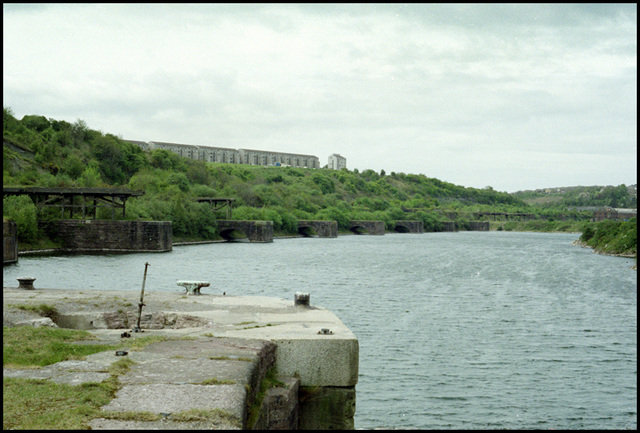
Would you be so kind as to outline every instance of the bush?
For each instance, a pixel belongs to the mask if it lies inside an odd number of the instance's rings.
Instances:
[[[19,196],[8,196],[3,199],[3,217],[13,220],[16,224],[17,228],[17,236],[20,241],[28,243],[35,242],[38,238],[37,211],[36,207],[28,195],[21,195]]]

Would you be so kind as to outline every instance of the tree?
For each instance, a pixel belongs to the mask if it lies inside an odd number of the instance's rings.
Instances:
[[[36,241],[38,237],[37,212],[36,207],[29,196],[25,195],[8,196],[3,199],[3,217],[13,220],[16,224],[17,228],[17,236],[20,241],[28,243]]]

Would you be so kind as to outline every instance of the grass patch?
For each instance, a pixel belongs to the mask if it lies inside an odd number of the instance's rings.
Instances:
[[[123,412],[107,411],[100,411],[100,417],[102,418],[115,420],[130,421],[157,421],[161,419],[161,416],[147,411],[127,411]]]
[[[243,330],[250,329],[266,327],[276,326],[276,325],[269,323],[268,323],[264,325],[256,325],[242,328]]]
[[[44,304],[36,305],[38,306],[33,305],[21,304],[15,305],[17,304],[10,304],[7,306],[14,308],[24,311],[29,311],[34,312],[38,314],[43,317],[47,317],[51,318],[54,322],[57,321],[58,316],[58,312],[55,307],[48,305]]]
[[[172,340],[196,340],[198,337],[190,337],[186,336],[182,337],[172,337],[160,335],[151,335],[147,336],[128,339],[128,341],[123,341],[118,347],[126,347],[131,350],[136,351],[141,350],[148,345],[154,343]]]
[[[39,380],[19,378],[7,378],[3,380],[3,429],[44,430],[89,429],[88,421],[104,416],[99,408],[111,402],[120,386],[119,376],[126,373],[134,363],[130,358],[123,358],[108,366],[109,378],[99,383],[86,383],[76,386],[55,383],[49,380]],[[160,336],[147,336],[137,338],[114,345],[90,344],[80,345],[73,342],[96,339],[88,331],[41,327],[3,327],[3,367],[8,368],[37,368],[70,359],[81,359],[90,354],[127,347],[131,350],[139,350],[149,344],[161,341],[177,339],[182,340],[186,337],[175,338]],[[136,420],[145,420],[143,415],[136,413]]]
[[[13,367],[44,366],[71,359],[81,359],[86,356],[95,353],[117,348],[112,345],[81,345],[73,344],[74,341],[91,340],[95,338],[88,331],[41,327],[3,327],[3,367]]]
[[[44,430],[89,429],[88,421],[101,416],[100,408],[111,401],[120,387],[118,377],[122,374],[126,373],[134,362],[129,359],[122,359],[112,364],[109,368],[110,378],[100,383],[85,383],[78,386],[57,383],[47,380],[40,380],[16,378],[7,378],[3,380],[3,429]]]
[[[119,376],[129,371],[131,366],[136,363],[129,358],[124,358],[112,363],[109,367],[108,372],[113,376]]]
[[[219,409],[208,410],[192,409],[191,410],[174,413],[167,418],[170,420],[180,422],[192,422],[196,421],[205,422],[225,422],[240,428],[241,426],[241,421],[229,412]]]
[[[31,430],[60,429],[88,429],[88,421],[93,418],[101,406],[108,404],[111,399],[111,391],[101,386],[75,386],[59,384],[46,380],[7,378],[3,380],[3,429],[24,429]]]
[[[236,382],[232,380],[222,380],[214,377],[206,380],[200,383],[202,385],[224,385],[235,384]]]
[[[225,360],[236,361],[251,362],[255,361],[253,359],[244,357],[238,357],[222,356],[219,356],[215,357],[210,357],[207,359],[214,360]]]

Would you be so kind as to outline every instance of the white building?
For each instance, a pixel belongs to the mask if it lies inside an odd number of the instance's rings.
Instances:
[[[330,155],[328,159],[328,168],[330,169],[339,170],[343,168],[346,168],[346,158],[342,157],[341,155],[337,154],[333,153],[335,154]]]
[[[187,158],[209,162],[215,162],[269,166],[270,165],[282,165],[306,168],[320,168],[319,160],[317,156],[311,155],[288,153],[243,149],[235,149],[174,143],[158,142],[145,142],[130,140],[126,140],[133,144],[137,145],[146,151],[151,151],[155,149],[164,149],[170,151]]]

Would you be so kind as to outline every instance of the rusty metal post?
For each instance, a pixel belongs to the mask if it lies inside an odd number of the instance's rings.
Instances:
[[[142,332],[140,327],[141,319],[141,315],[142,309],[145,304],[143,303],[144,291],[147,273],[147,269],[150,263],[146,262],[141,292],[139,305],[139,309],[137,323],[136,327],[132,330],[135,332]]]

